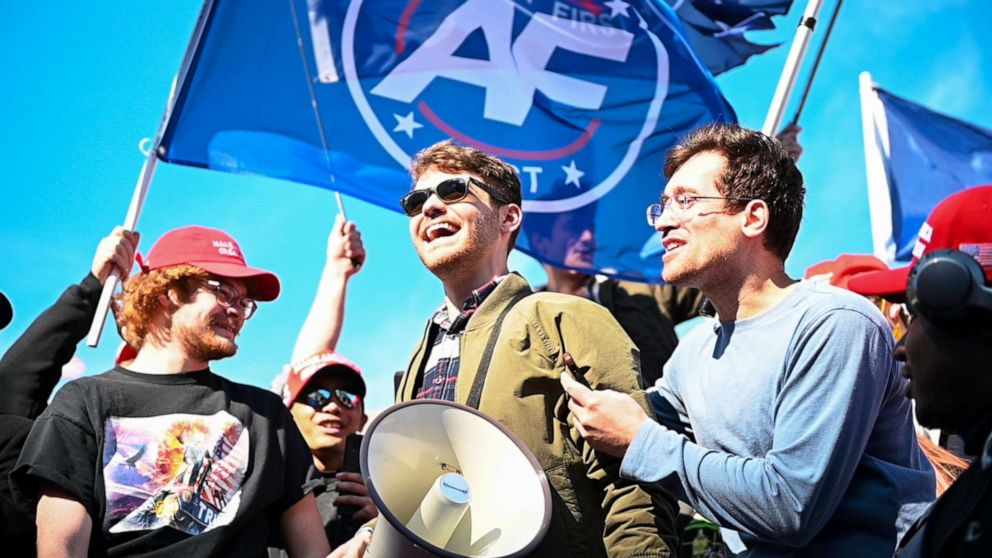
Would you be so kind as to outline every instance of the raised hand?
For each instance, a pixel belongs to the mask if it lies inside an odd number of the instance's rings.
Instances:
[[[105,283],[112,271],[116,270],[120,281],[125,280],[129,276],[139,239],[139,232],[125,230],[122,226],[116,226],[109,236],[102,239],[97,248],[92,264],[91,271],[101,284]]]

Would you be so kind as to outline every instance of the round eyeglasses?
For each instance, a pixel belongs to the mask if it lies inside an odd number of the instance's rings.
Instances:
[[[230,285],[213,279],[209,279],[202,282],[202,286],[213,292],[218,302],[227,307],[233,307],[241,309],[244,313],[246,320],[252,317],[255,313],[257,309],[257,304],[255,300],[247,297],[242,297],[236,289]]]

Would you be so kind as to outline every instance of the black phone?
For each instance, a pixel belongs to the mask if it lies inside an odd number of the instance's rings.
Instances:
[[[360,473],[360,451],[363,438],[363,434],[354,433],[348,435],[345,441],[345,450],[342,471]]]
[[[362,443],[363,435],[355,433],[348,435],[345,441],[345,452],[341,471],[348,472],[361,473],[360,466],[360,450]],[[360,507],[352,505],[341,505],[337,507],[339,515],[351,515],[357,512]],[[339,495],[342,494],[339,489]]]

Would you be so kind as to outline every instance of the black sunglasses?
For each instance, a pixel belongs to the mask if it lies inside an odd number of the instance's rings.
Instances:
[[[400,204],[407,215],[412,217],[421,213],[423,206],[432,194],[436,194],[440,200],[446,204],[456,203],[466,198],[468,194],[470,184],[474,184],[486,192],[496,201],[505,204],[512,203],[494,189],[483,182],[472,177],[455,177],[444,180],[431,188],[417,189],[408,193],[400,200]]]
[[[342,389],[328,390],[330,389],[321,388],[308,393],[305,397],[303,402],[317,410],[321,410],[335,398],[341,406],[347,409],[353,409],[361,402],[361,396]]]

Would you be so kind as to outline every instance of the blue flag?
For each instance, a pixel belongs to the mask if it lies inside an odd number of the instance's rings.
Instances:
[[[745,36],[745,32],[775,29],[771,19],[771,15],[782,15],[788,12],[793,0],[666,0],[685,25],[687,38],[701,60],[714,76],[745,63],[748,58],[776,47],[779,44],[765,45],[752,42]]]
[[[876,256],[889,261],[907,262],[911,260],[917,233],[931,211],[943,198],[972,186],[992,183],[992,131],[944,115],[896,96],[870,83],[870,78],[862,76],[862,104],[873,238]]]
[[[502,157],[519,169],[523,185],[525,220],[518,248],[544,262],[563,267],[659,283],[662,247],[644,218],[646,206],[656,202],[664,184],[661,169],[665,152],[686,132],[707,122],[736,120],[732,109],[687,43],[676,15],[661,1],[430,0],[305,1],[215,0],[205,7],[160,144],[161,160],[232,172],[259,174],[329,188],[399,212],[398,200],[411,188],[407,170],[412,154],[447,137]]]

